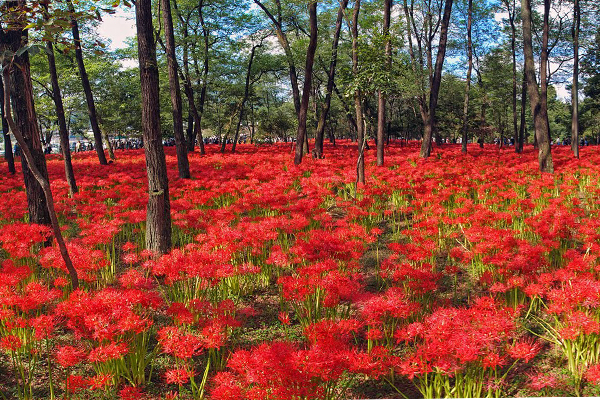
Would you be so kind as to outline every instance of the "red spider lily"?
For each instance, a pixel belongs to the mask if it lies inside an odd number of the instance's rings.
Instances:
[[[90,388],[90,379],[83,376],[77,375],[69,375],[66,382],[66,387],[68,392],[73,393],[83,390]]]
[[[98,374],[95,376],[89,379],[89,384],[92,390],[102,389],[108,386],[111,386],[113,381],[113,374],[103,373],[102,374]]]
[[[421,324],[413,324],[399,330],[397,339],[412,341],[416,344],[414,353],[416,358],[422,360],[421,371],[424,365],[429,365],[450,374],[460,370],[468,363],[477,361],[482,362],[484,358],[490,354],[501,351],[516,328],[514,320],[516,316],[512,309],[504,308],[498,308],[492,298],[479,298],[472,308],[463,309],[447,308],[439,308]],[[405,373],[410,375],[416,373],[406,369]],[[491,358],[487,358],[486,363],[490,365]]]
[[[284,325],[290,325],[290,317],[288,313],[283,312],[279,312],[278,317],[279,321]]]
[[[158,340],[164,353],[170,354],[179,359],[189,359],[194,356],[201,354],[203,350],[203,341],[201,337],[191,334],[182,333],[175,327],[168,327],[168,326],[159,330],[158,335]]]
[[[599,385],[600,383],[600,364],[597,364],[590,366],[587,370],[585,374],[585,378],[591,383],[594,385]]]
[[[18,336],[14,335],[8,335],[1,338],[0,339],[0,348],[1,348],[7,351],[15,352],[22,348],[23,344],[23,342]]]
[[[33,245],[37,243],[44,243],[51,235],[51,228],[45,225],[18,223],[12,223],[0,227],[0,243],[2,243],[2,248],[13,258],[33,257],[34,256],[31,252]]]
[[[83,361],[87,358],[87,353],[80,347],[75,347],[67,345],[59,347],[56,352],[56,359],[59,364],[64,367],[71,367],[76,365]]]
[[[47,339],[51,337],[55,330],[57,321],[56,317],[52,315],[43,315],[33,318],[28,321],[30,326],[35,329],[35,339],[38,340]]]
[[[560,382],[556,375],[547,373],[539,373],[535,374],[528,375],[530,380],[529,385],[532,389],[537,391],[541,390],[545,388],[554,388],[558,386]]]
[[[517,359],[521,359],[527,363],[536,356],[539,352],[541,348],[540,344],[531,340],[523,340],[514,344],[508,348],[507,352],[512,358]]]
[[[147,398],[146,394],[144,393],[142,388],[138,387],[126,386],[119,391],[119,398],[122,400],[142,400],[146,398]]]
[[[173,384],[182,385],[187,383],[193,375],[187,368],[179,368],[175,369],[170,369],[165,372],[165,379],[168,384]]]
[[[119,359],[125,356],[129,351],[128,347],[126,343],[120,343],[112,342],[106,345],[102,345],[92,349],[87,358],[90,362],[103,363],[110,360]]]

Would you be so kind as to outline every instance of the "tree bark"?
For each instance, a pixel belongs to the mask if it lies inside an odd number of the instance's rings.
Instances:
[[[197,141],[200,148],[200,152],[203,156],[205,153],[204,141],[202,131],[202,119],[204,111],[208,83],[209,63],[209,51],[210,47],[209,38],[210,33],[205,23],[204,19],[203,0],[201,0],[199,7],[199,16],[201,23],[203,35],[204,54],[202,78],[202,86],[201,86],[199,103],[195,115],[197,117],[195,120],[194,129]]]
[[[262,9],[273,24],[275,28],[278,40],[284,51],[289,68],[290,81],[292,88],[292,93],[296,112],[299,118],[300,115],[301,101],[295,63],[293,55],[287,36],[283,30],[281,7],[280,0],[275,0],[278,11],[277,18],[258,0],[253,1]]]
[[[365,184],[364,159],[364,155],[365,141],[363,115],[361,100],[361,93],[360,88],[356,88],[354,95],[354,101],[356,117],[358,158],[357,159],[357,184]],[[359,0],[355,0],[352,22],[352,69],[354,77],[358,75],[358,23],[361,1]]]
[[[336,21],[336,25],[332,44],[330,66],[329,64],[328,79],[326,88],[325,99],[321,111],[315,135],[315,145],[313,152],[315,158],[323,158],[323,147],[325,126],[330,108],[331,100],[335,78],[337,59],[338,47],[344,15],[348,4],[348,0],[342,0],[339,7]]]
[[[142,100],[142,127],[147,170],[149,198],[147,208],[146,233],[146,248],[157,254],[163,254],[169,251],[171,247],[171,224],[169,190],[165,157],[161,138],[159,96],[159,78],[153,27],[152,22],[152,9],[151,0],[137,0],[136,5],[136,21],[138,41],[138,51]]]
[[[468,10],[467,33],[467,43],[468,65],[465,94],[463,109],[462,145],[461,150],[463,154],[467,154],[468,130],[468,113],[469,103],[470,85],[473,62],[472,37],[472,17],[473,7],[472,0],[468,0]]]
[[[519,135],[518,128],[517,105],[517,74],[516,51],[516,30],[515,21],[516,7],[515,0],[512,0],[512,8],[508,0],[504,0],[504,3],[507,9],[511,31],[511,41],[512,63],[512,103],[513,125],[513,136],[515,140],[515,152],[519,153],[522,152],[522,148],[517,145]]]
[[[79,284],[77,273],[72,263],[65,243],[62,234],[54,206],[52,194],[46,170],[46,165],[45,158],[42,158],[44,168],[41,171],[38,167],[38,162],[37,158],[31,150],[20,129],[20,127],[13,119],[11,114],[10,105],[11,80],[10,76],[15,74],[10,71],[14,66],[5,65],[2,74],[3,85],[5,88],[3,106],[4,104],[4,115],[17,141],[21,146],[23,154],[22,158],[27,160],[27,168],[40,187],[44,197],[47,212],[54,235],[64,262],[71,279],[72,290],[76,290]],[[31,103],[33,103],[33,92],[28,92],[25,96],[31,96]],[[18,79],[14,79],[13,82],[18,82]],[[18,35],[22,32],[17,31]]]
[[[298,116],[298,127],[296,139],[296,143],[294,163],[297,165],[301,163],[303,155],[304,146],[303,145],[306,139],[307,131],[306,133],[307,117],[312,80],[312,73],[315,55],[317,47],[317,1],[312,1],[308,6],[310,26],[310,39],[307,54],[305,68],[305,78],[300,109]]]
[[[521,99],[520,122],[519,128],[518,145],[517,152],[522,154],[524,147],[525,134],[526,120],[526,115],[527,93],[527,78],[524,73],[522,82]]]
[[[574,0],[574,17],[572,31],[574,60],[573,64],[572,95],[572,110],[571,133],[571,146],[575,157],[579,159],[579,109],[578,105],[579,99],[578,93],[579,87],[578,74],[579,76],[579,41],[580,19],[580,9],[579,0]]]
[[[16,126],[22,135],[24,142],[33,157],[28,161],[26,157],[21,156],[21,162],[27,198],[29,218],[30,223],[41,224],[51,226],[51,221],[43,190],[39,183],[34,176],[31,169],[36,168],[47,181],[48,176],[44,153],[41,145],[39,129],[34,105],[28,53],[24,52],[21,56],[15,56],[13,62],[15,66],[9,78],[9,82],[5,82],[5,102],[10,97],[16,118]],[[26,30],[0,30],[0,52],[8,51],[14,53],[28,44],[28,35]],[[5,116],[10,126],[10,122],[6,110],[10,111],[5,103]],[[23,144],[19,143],[23,155],[24,153]],[[32,159],[34,164],[29,168]]]
[[[66,121],[63,103],[58,79],[58,75],[56,67],[53,45],[51,42],[47,42],[46,46],[52,90],[52,95],[55,106],[56,114],[58,122],[61,151],[64,161],[66,179],[69,185],[69,191],[71,196],[78,192],[72,164],[68,130],[67,129]]]
[[[534,122],[535,136],[539,151],[538,158],[540,171],[553,173],[553,162],[551,154],[549,139],[549,131],[547,113],[547,91],[546,74],[547,62],[548,16],[549,0],[544,1],[545,6],[543,35],[542,54],[540,62],[540,79],[542,86],[541,92],[538,88],[535,72],[532,41],[532,30],[531,5],[530,0],[522,0],[523,40],[525,67],[524,66],[528,90]]]
[[[104,132],[103,135],[106,146],[109,156],[110,159],[112,160],[116,160],[116,158],[112,144],[111,145],[109,134],[106,132]]]
[[[236,150],[236,147],[239,136],[239,132],[244,115],[245,105],[249,96],[250,84],[253,60],[254,60],[255,54],[257,48],[262,46],[262,41],[261,43],[252,47],[249,59],[245,83],[245,87],[244,96],[241,102],[240,107],[239,116],[232,146],[232,150],[233,154]]]
[[[384,153],[386,122],[386,99],[385,92],[380,89],[378,91],[378,103],[377,126],[377,166],[384,166]],[[390,20],[392,4],[392,0],[384,0],[383,29],[383,34],[385,38],[385,52],[386,64],[390,72],[391,70],[391,50],[390,29]]]
[[[444,12],[440,30],[440,36],[434,72],[431,81],[429,99],[428,115],[424,131],[423,141],[420,152],[421,158],[426,158],[430,156],[431,151],[432,135],[435,130],[435,123],[436,125],[435,114],[437,105],[442,73],[443,64],[446,50],[449,23],[450,19],[453,0],[445,0]]]
[[[4,115],[4,87],[0,78],[0,100],[2,124],[2,128],[4,139],[4,144],[5,148],[4,155],[6,161],[8,165],[8,170],[11,175],[16,173],[14,158],[8,123]]]
[[[169,80],[170,94],[172,107],[173,125],[176,148],[178,168],[178,174],[181,179],[190,179],[190,171],[183,125],[182,104],[181,93],[178,76],[177,65],[175,50],[175,41],[173,23],[170,0],[161,0],[161,7],[163,20]]]
[[[94,137],[94,145],[101,165],[107,165],[108,163],[103,148],[101,131],[98,123],[98,119],[91,87],[83,59],[83,55],[78,23],[74,16],[75,10],[71,0],[67,0],[67,5],[69,10],[72,14],[71,20],[71,24],[75,50],[75,54],[79,72],[86,100],[90,122]]]

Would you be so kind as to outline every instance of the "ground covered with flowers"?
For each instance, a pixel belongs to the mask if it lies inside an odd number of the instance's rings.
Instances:
[[[49,156],[49,169],[62,227],[83,285],[73,292],[57,247],[43,245],[51,235],[49,228],[27,224],[26,201],[21,175],[0,175],[0,392],[2,398],[141,399],[320,399],[434,397],[592,396],[600,394],[600,235],[600,151],[583,147],[580,160],[573,159],[567,147],[554,148],[556,174],[539,174],[535,150],[529,146],[521,156],[508,149],[471,147],[465,157],[455,145],[437,148],[429,160],[418,159],[418,145],[392,144],[387,151],[385,167],[375,167],[373,150],[367,151],[366,186],[355,190],[355,149],[352,143],[344,142],[327,148],[325,160],[306,159],[298,168],[293,164],[289,145],[238,147],[239,153],[222,155],[211,145],[207,156],[191,155],[192,180],[177,179],[175,152],[167,150],[173,226],[174,251],[157,259],[144,251],[146,176],[143,150],[120,151],[114,164],[99,167],[93,153],[74,155],[74,166],[80,192],[70,199],[60,158]]]

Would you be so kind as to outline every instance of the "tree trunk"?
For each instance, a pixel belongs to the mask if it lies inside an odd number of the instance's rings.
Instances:
[[[5,149],[4,156],[7,162],[8,166],[8,170],[10,174],[15,174],[16,172],[14,157],[9,131],[9,127],[5,117],[4,116],[4,87],[0,78],[0,100],[2,124],[2,128],[4,139],[4,143]]]
[[[503,0],[507,9],[511,28],[511,41],[512,63],[512,103],[513,125],[513,136],[515,140],[515,152],[520,153],[522,152],[522,147],[517,146],[519,132],[518,131],[517,102],[517,74],[516,51],[516,32],[515,19],[516,9],[515,0],[512,1],[512,8],[508,0]]]
[[[209,41],[209,35],[210,33],[204,21],[203,6],[203,1],[201,0],[199,8],[199,16],[201,23],[203,35],[204,53],[202,83],[199,102],[194,127],[196,138],[202,155],[206,154],[205,153],[204,141],[202,131],[202,120],[206,99],[208,81],[209,65],[209,50],[210,46]]]
[[[177,64],[175,50],[175,42],[173,24],[170,2],[169,0],[161,0],[161,7],[163,19],[164,30],[169,80],[170,94],[172,107],[173,125],[176,148],[178,169],[179,179],[190,179],[190,171],[183,125],[182,104],[181,93],[177,71]]]
[[[579,87],[578,83],[579,65],[579,41],[580,19],[580,11],[579,0],[574,0],[574,18],[572,30],[574,59],[573,67],[572,92],[572,112],[571,135],[571,146],[575,157],[579,159],[579,128],[578,91]]]
[[[386,101],[385,92],[380,89],[378,92],[378,103],[377,126],[377,166],[384,166],[384,153],[386,122]],[[385,38],[385,50],[386,64],[390,72],[391,70],[391,50],[390,29],[390,20],[392,4],[392,0],[384,0],[383,29],[383,34]]]
[[[102,136],[98,122],[98,119],[91,87],[83,59],[83,55],[78,23],[74,15],[75,11],[73,4],[71,0],[67,0],[67,4],[69,11],[72,15],[71,20],[71,24],[75,50],[75,54],[79,72],[86,100],[90,122],[94,137],[95,148],[101,165],[107,165],[108,163],[104,151],[102,141]]]
[[[241,103],[240,107],[239,116],[232,146],[232,152],[236,152],[236,147],[239,136],[239,132],[244,115],[245,104],[249,96],[250,82],[253,61],[255,56],[256,49],[262,46],[262,41],[261,43],[252,47],[249,59],[246,78],[244,96]]]
[[[521,96],[521,105],[520,120],[518,142],[518,147],[517,152],[522,154],[524,147],[525,134],[526,120],[526,115],[527,93],[527,78],[525,74],[523,76]]]
[[[283,30],[280,0],[275,0],[278,11],[277,19],[259,0],[253,0],[265,13],[272,22],[274,26],[278,40],[284,51],[289,68],[289,72],[295,109],[299,119],[300,117],[301,101],[294,58],[287,36]]]
[[[301,163],[303,155],[303,145],[306,139],[307,131],[306,133],[307,117],[312,80],[312,72],[317,45],[317,2],[315,1],[308,4],[310,27],[310,41],[308,47],[305,68],[305,78],[300,109],[298,116],[298,127],[296,139],[296,143],[294,163],[297,165]]]
[[[544,1],[545,7],[542,52],[540,63],[541,68],[540,73],[540,80],[542,84],[542,89],[540,94],[536,78],[533,53],[532,38],[532,30],[531,5],[530,0],[522,0],[523,40],[525,66],[524,68],[526,76],[528,90],[534,122],[535,136],[539,151],[538,158],[540,171],[553,173],[553,163],[550,149],[546,99],[547,94],[546,89],[547,85],[546,80],[547,57],[548,21],[548,12],[549,0]]]
[[[61,152],[63,156],[65,167],[65,171],[66,179],[69,185],[69,191],[71,196],[78,192],[72,164],[68,130],[67,129],[65,114],[58,78],[55,60],[53,45],[51,42],[47,42],[46,46],[52,90],[52,95],[55,106],[59,129]]]
[[[108,132],[104,132],[103,135],[106,146],[109,156],[110,159],[112,160],[116,160],[116,158],[113,147],[110,141],[110,138]]]
[[[173,8],[182,25],[182,29],[181,29],[183,38],[182,42],[183,64],[183,72],[180,71],[180,77],[183,82],[184,87],[184,91],[188,100],[188,107],[187,130],[186,134],[187,148],[188,152],[193,152],[195,147],[195,136],[194,125],[197,118],[197,113],[189,76],[189,42],[188,38],[189,16],[188,19],[184,19],[181,14],[177,5],[177,1],[173,0]],[[205,154],[204,144],[203,142],[199,145],[201,154]],[[201,2],[199,6],[203,6]]]
[[[43,190],[28,166],[33,159],[32,168],[36,168],[47,181],[48,176],[44,153],[41,145],[39,129],[34,105],[28,53],[24,52],[21,56],[15,56],[13,62],[16,66],[10,76],[9,82],[5,82],[5,102],[10,97],[16,120],[16,127],[22,135],[24,142],[32,156],[29,163],[26,157],[21,156],[21,162],[27,198],[29,218],[29,222],[51,226],[51,220]],[[0,30],[0,52],[9,51],[13,53],[28,45],[27,31],[19,30]],[[11,110],[5,106],[5,117],[10,124],[7,112]],[[22,143],[19,143],[23,155],[25,150]]]
[[[443,64],[446,50],[449,23],[450,19],[453,0],[445,0],[445,4],[443,17],[440,29],[440,36],[434,72],[431,81],[429,100],[428,115],[425,127],[423,141],[420,152],[421,158],[428,158],[431,152],[432,134],[435,130],[435,114],[437,105],[442,73]]]
[[[194,150],[195,145],[194,144],[195,140],[194,133],[194,116],[191,109],[191,102],[188,98],[188,110],[187,121],[186,136],[187,146],[188,152],[193,152]]]
[[[354,95],[354,101],[356,117],[358,158],[357,161],[357,184],[365,184],[364,159],[365,138],[364,131],[364,127],[361,97],[361,93],[359,88],[356,88]],[[354,77],[358,75],[358,22],[361,4],[360,0],[355,0],[352,22],[352,69]]]
[[[43,168],[41,171],[38,167],[38,160],[31,150],[18,124],[12,118],[10,107],[11,80],[10,78],[12,65],[3,65],[2,78],[5,89],[3,105],[4,105],[3,112],[12,132],[22,149],[23,155],[22,159],[27,159],[27,169],[28,169],[40,188],[43,194],[44,202],[50,223],[62,257],[71,279],[72,290],[76,290],[79,284],[77,273],[72,263],[65,243],[62,234],[55,209],[51,190],[46,170],[46,165],[45,158],[41,157]],[[30,103],[33,103],[33,92],[29,91],[25,96],[30,98]],[[19,64],[18,70],[22,69],[24,64]],[[17,35],[21,35],[22,31],[16,31]],[[13,79],[12,82],[18,82],[20,79]],[[27,67],[29,62],[27,57]],[[29,84],[31,88],[31,82]]]
[[[346,8],[348,4],[348,0],[342,0],[339,7],[336,21],[336,25],[332,44],[331,57],[328,74],[328,79],[326,89],[325,98],[319,119],[315,136],[315,145],[313,152],[315,158],[323,158],[323,147],[325,126],[330,108],[332,94],[333,90],[337,61],[337,51],[343,20]]]
[[[151,0],[137,0],[136,5],[136,19],[142,100],[142,125],[148,182],[148,188],[149,196],[147,208],[146,233],[146,248],[158,254],[163,254],[169,251],[171,247],[171,224],[169,190],[165,157],[161,138],[159,96],[159,78],[153,27],[152,22],[152,9]]]
[[[472,35],[471,37],[472,29],[472,11],[473,9],[472,0],[468,0],[468,11],[467,34],[467,43],[468,65],[465,94],[463,109],[462,145],[461,150],[463,154],[467,154],[468,130],[468,115],[470,83],[473,64]]]

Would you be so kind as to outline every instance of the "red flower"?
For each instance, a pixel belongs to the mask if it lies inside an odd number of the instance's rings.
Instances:
[[[165,376],[166,382],[169,384],[173,384],[182,385],[188,382],[190,378],[193,374],[186,368],[179,368],[175,369],[171,369],[166,371]]]
[[[279,312],[278,317],[279,321],[284,325],[290,325],[290,318],[288,313],[283,312]]]
[[[600,385],[600,364],[596,364],[589,367],[585,374],[586,379],[591,383],[594,385]]]
[[[512,357],[516,359],[522,359],[527,363],[537,355],[541,348],[540,344],[531,340],[524,340],[514,344],[514,345],[508,348],[508,354]]]
[[[125,387],[119,391],[119,396],[121,400],[141,400],[146,398],[146,396],[142,389],[139,387],[135,387],[127,386]]]
[[[86,352],[82,349],[71,346],[63,346],[59,347],[56,353],[56,359],[59,364],[64,367],[70,367],[74,366],[78,364],[86,358]]]
[[[0,348],[13,352],[19,350],[22,346],[23,345],[22,340],[18,337],[14,335],[9,335],[0,339]]]

